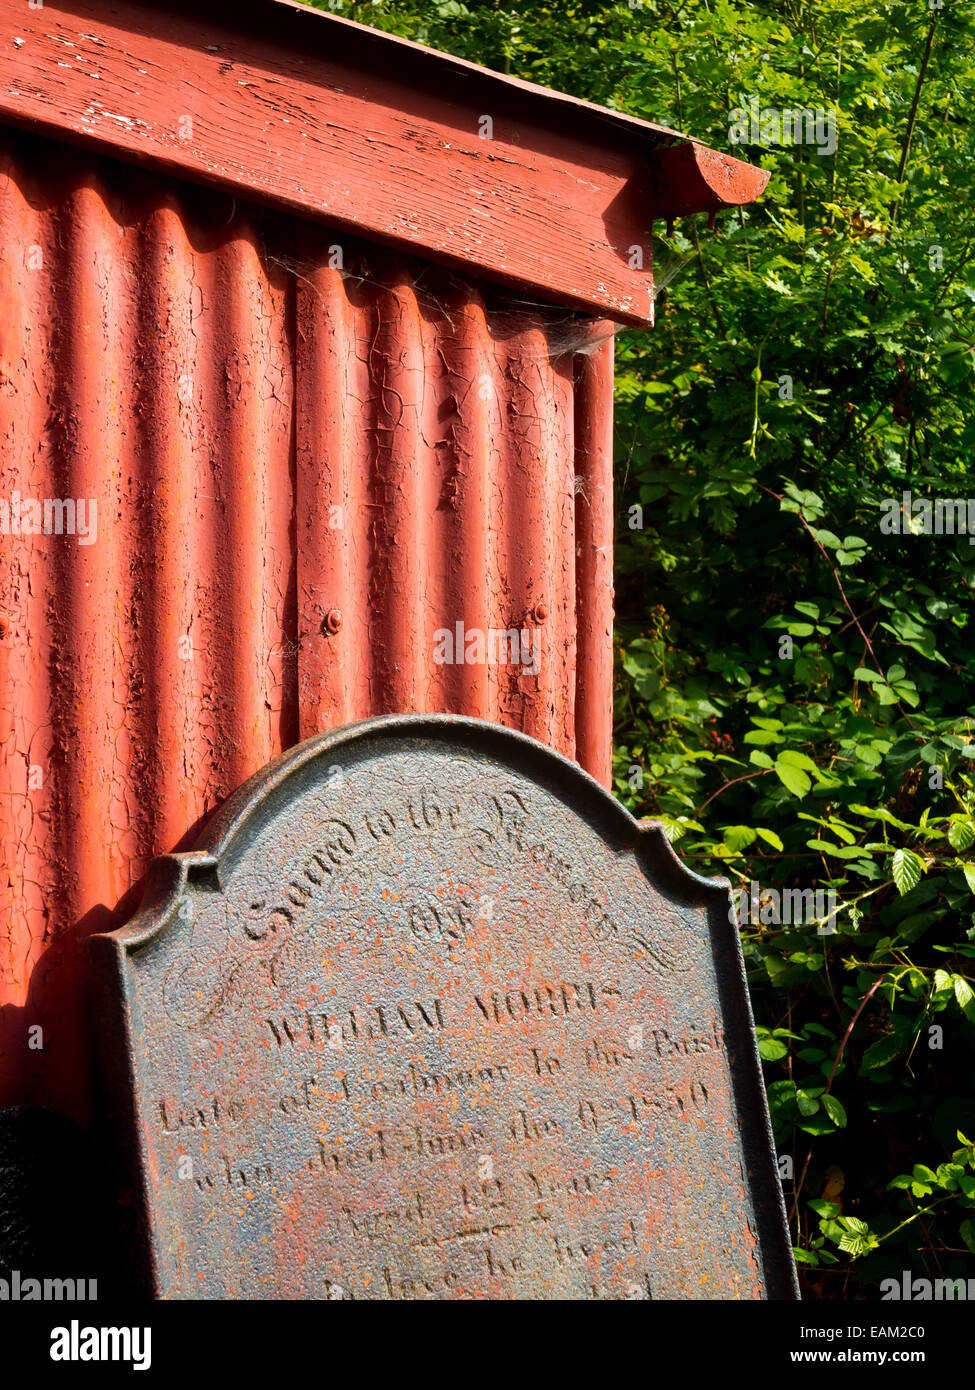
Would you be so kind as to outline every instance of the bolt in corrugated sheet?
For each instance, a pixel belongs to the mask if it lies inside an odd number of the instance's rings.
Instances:
[[[97,535],[0,534],[0,827],[4,888],[0,909],[1,1104],[42,1103],[84,1119],[91,1092],[84,940],[117,925],[135,908],[149,858],[190,843],[204,817],[251,774],[304,736],[371,715],[409,710],[468,713],[532,733],[607,781],[611,731],[611,484],[612,326],[514,298],[445,270],[216,193],[7,129],[0,147],[0,499],[94,499]],[[437,663],[437,633],[524,627],[541,645],[540,667]],[[44,1051],[28,1047],[30,1025],[42,1025]]]

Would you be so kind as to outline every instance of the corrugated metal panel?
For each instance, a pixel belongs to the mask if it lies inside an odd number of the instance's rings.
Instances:
[[[0,500],[96,499],[98,536],[0,533],[0,837],[5,891],[0,905],[0,1104],[42,1103],[84,1118],[91,1095],[83,940],[132,912],[149,858],[191,842],[202,818],[254,771],[303,736],[376,713],[417,710],[468,713],[526,730],[607,779],[611,728],[611,328],[478,288],[449,272],[172,180],[162,180],[36,137],[4,131],[0,165]],[[466,631],[524,629],[540,644],[541,666],[439,663],[434,655],[459,622]],[[29,1047],[31,1024],[44,1027],[44,1051]]]

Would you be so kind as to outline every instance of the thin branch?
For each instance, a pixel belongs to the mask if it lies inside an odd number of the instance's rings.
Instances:
[[[888,681],[874,650],[871,640],[863,628],[858,617],[851,605],[841,582],[837,568],[833,564],[828,553],[801,512],[797,511],[797,516],[819,550],[832,573],[843,602],[864,642],[874,663],[875,669],[886,685]],[[898,707],[907,723],[913,729],[917,728],[899,700]],[[783,496],[762,485],[761,489],[781,502]]]
[[[966,264],[975,246],[975,230],[969,234],[964,247],[963,253],[959,261],[946,279],[941,291],[936,300],[934,307],[938,308],[941,304],[953,282]]]
[[[901,157],[896,178],[897,183],[901,183],[905,177],[922,89],[932,51],[935,34],[941,11],[935,9],[928,33],[924,54],[919,70],[901,153]],[[898,218],[902,199],[902,194],[891,208],[891,221],[887,233],[889,235]]]
[[[709,804],[731,786],[757,776],[766,775],[774,770],[774,768],[766,768],[755,772],[746,774],[740,777],[727,781],[698,808],[692,813],[696,819]]]
[[[886,978],[886,973],[879,977],[865,994],[844,1033],[837,1052],[824,1089],[824,1095],[830,1094],[832,1082],[848,1041],[856,1024],[876,991]],[[793,1202],[790,1217],[790,1222],[795,1219],[798,1208],[799,1197],[807,1174],[813,1151],[813,1144],[811,1141],[800,1177],[793,1190]]]

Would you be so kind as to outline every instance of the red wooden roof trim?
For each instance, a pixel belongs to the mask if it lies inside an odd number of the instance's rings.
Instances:
[[[752,202],[762,193],[770,177],[769,172],[714,150],[695,140],[658,150],[649,166],[652,180],[651,202],[660,215],[668,219],[704,211],[710,212]]]
[[[750,201],[763,189],[768,175],[679,134],[282,0],[210,0],[206,7],[183,0],[45,0],[44,7],[0,10],[0,119],[146,163],[358,233],[625,323],[650,325],[653,311],[651,244],[653,220]],[[492,122],[491,138],[482,138],[485,116]]]

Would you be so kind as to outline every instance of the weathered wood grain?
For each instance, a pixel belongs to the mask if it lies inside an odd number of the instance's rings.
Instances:
[[[258,0],[252,5],[157,6],[144,0],[48,0],[42,9],[6,8],[0,14],[0,117],[269,202],[376,239],[408,246],[438,260],[633,324],[652,323],[652,220],[749,201],[765,186],[765,173],[657,127],[623,117],[280,0]]]

